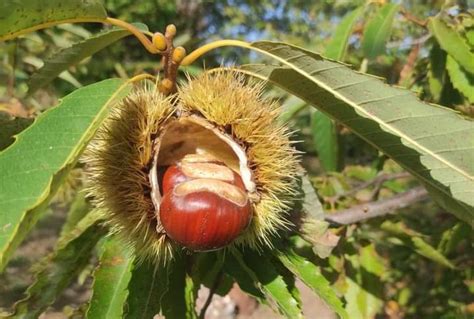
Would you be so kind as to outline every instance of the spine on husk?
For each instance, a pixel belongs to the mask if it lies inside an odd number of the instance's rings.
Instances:
[[[279,106],[263,97],[261,86],[247,84],[244,79],[229,72],[206,73],[181,85],[175,95],[166,98],[151,85],[142,85],[112,109],[109,117],[83,156],[87,171],[89,193],[105,215],[111,230],[134,247],[138,256],[166,261],[176,252],[183,249],[198,250],[218,249],[232,245],[247,245],[255,248],[272,245],[272,238],[289,225],[285,215],[296,196],[296,178],[298,174],[298,159],[289,139],[289,130],[277,121],[280,111]],[[208,207],[200,210],[194,207]]]

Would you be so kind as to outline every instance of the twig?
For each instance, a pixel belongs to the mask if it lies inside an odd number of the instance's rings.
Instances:
[[[344,225],[356,223],[368,219],[393,213],[395,210],[407,207],[413,204],[427,199],[428,195],[427,191],[422,186],[416,187],[410,190],[387,199],[360,205],[355,206],[348,209],[338,211],[334,213],[325,215],[325,219],[329,222],[340,225]]]
[[[141,31],[138,28],[131,24],[122,20],[109,17],[107,17],[103,22],[108,23],[122,28],[127,30],[135,36],[150,53],[155,54],[160,53],[147,36]]]
[[[329,202],[334,202],[338,200],[343,197],[348,197],[353,195],[359,191],[364,189],[373,185],[378,185],[382,186],[385,181],[390,180],[404,178],[412,176],[406,172],[400,172],[402,173],[384,174],[379,175],[373,179],[366,182],[362,183],[350,190],[344,193],[329,197],[323,198]]]
[[[200,312],[199,319],[203,319],[205,318],[205,314],[209,306],[210,305],[216,290],[218,288],[222,278],[223,273],[222,270],[216,275],[215,281],[210,289],[209,294]]]
[[[421,45],[417,45],[413,46],[407,58],[407,62],[406,63],[403,67],[400,73],[400,77],[398,83],[398,85],[402,86],[407,82],[409,81],[413,73],[413,70],[415,66],[420,49]],[[409,87],[409,84],[405,86]]]
[[[385,45],[388,49],[397,48],[402,46],[407,47],[415,46],[424,44],[427,41],[432,37],[432,33],[428,33],[418,38],[414,39],[411,41],[407,43],[406,41],[402,40],[403,41],[398,41],[389,42]]]
[[[425,27],[427,26],[428,20],[423,20],[417,17],[410,13],[407,9],[402,7],[401,9],[401,13],[407,20],[412,22],[420,26]]]

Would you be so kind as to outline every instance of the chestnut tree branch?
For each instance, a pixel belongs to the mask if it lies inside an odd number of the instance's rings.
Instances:
[[[400,172],[402,173],[382,174],[379,175],[373,179],[358,185],[352,189],[347,191],[347,192],[329,197],[324,197],[325,201],[335,202],[336,201],[343,197],[347,197],[351,196],[355,194],[359,191],[374,185],[381,187],[385,181],[396,179],[405,178],[412,176],[407,172]]]
[[[412,22],[419,26],[426,28],[428,23],[428,20],[426,19],[421,19],[412,14],[411,14],[409,10],[403,7],[401,9],[401,13],[407,20]]]
[[[199,315],[199,319],[204,319],[205,317],[206,312],[212,301],[214,295],[221,282],[223,274],[223,270],[220,270],[216,277],[212,286],[209,291],[209,294],[201,310]]]
[[[432,33],[428,33],[418,38],[417,38],[407,42],[405,41],[396,41],[388,42],[385,46],[389,49],[394,48],[398,48],[403,46],[406,47],[417,46],[422,45],[426,42],[432,37]]]
[[[325,215],[325,220],[335,224],[342,225],[352,224],[372,218],[393,213],[398,209],[404,208],[416,203],[428,199],[428,192],[422,187],[420,186],[399,194],[387,199],[363,204],[329,214]]]

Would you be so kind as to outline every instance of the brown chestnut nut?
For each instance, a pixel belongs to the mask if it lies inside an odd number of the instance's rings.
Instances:
[[[179,166],[175,164],[168,167],[165,172],[162,179],[162,194],[166,194],[173,190],[175,186],[183,182],[190,180],[190,178],[184,174]]]
[[[199,178],[180,183],[171,190],[165,191],[160,206],[160,219],[163,227],[170,238],[182,245],[193,250],[202,251],[212,250],[224,247],[237,238],[249,225],[252,215],[250,202],[244,190],[225,181],[214,179]],[[170,172],[175,172],[174,169],[169,168]]]

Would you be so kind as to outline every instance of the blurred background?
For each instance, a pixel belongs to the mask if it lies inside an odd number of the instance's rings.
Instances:
[[[426,25],[426,18],[437,15],[474,50],[474,31],[473,4],[468,1],[358,1],[330,0],[326,1],[270,0],[255,1],[229,0],[224,1],[104,0],[109,16],[130,22],[145,23],[150,31],[163,31],[171,22],[179,29],[175,44],[184,46],[189,52],[203,44],[226,38],[249,41],[266,40],[288,42],[326,55],[341,22],[356,9],[362,10],[349,37],[346,53],[341,57],[332,57],[352,65],[353,69],[383,77],[391,84],[409,88],[423,100],[455,109],[468,118],[474,116],[473,95],[474,76],[464,71],[456,73],[446,68],[447,54]],[[474,318],[474,271],[473,230],[429,200],[420,202],[389,217],[370,220],[366,223],[337,228],[333,231],[342,238],[330,256],[317,261],[344,301],[352,318]],[[128,77],[145,72],[156,74],[160,69],[159,59],[146,51],[134,37],[127,37],[62,72],[54,81],[31,92],[31,78],[51,56],[110,27],[99,24],[77,24],[59,26],[25,35],[18,39],[0,44],[0,116],[24,117],[27,126],[32,116],[56,104],[59,98],[82,86],[112,77]],[[317,112],[297,98],[288,96],[278,89],[269,87],[267,93],[269,97],[279,100],[283,109],[282,120],[292,127],[297,148],[303,152],[303,161],[327,213],[364,203],[390,197],[418,185],[403,169],[346,129],[335,124],[331,132],[320,129]],[[44,216],[37,229],[21,247],[5,273],[0,275],[0,310],[11,306],[33,279],[29,267],[52,249],[67,211],[84,202],[84,198],[73,195],[81,186],[79,166]],[[192,66],[182,68],[181,79],[220,65],[235,65],[262,61],[262,57],[237,48],[223,48],[211,52]],[[77,314],[76,306],[87,299],[90,285],[90,273],[95,264],[93,259],[91,264],[50,310],[46,318],[63,318]],[[368,26],[387,4],[399,4],[400,8],[395,15],[381,52],[369,55],[364,48],[364,36]],[[335,318],[320,303],[316,303],[302,292],[308,318]],[[263,308],[249,314],[253,318],[270,318],[279,316]],[[329,152],[320,141],[326,141],[336,152]]]

